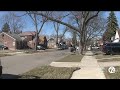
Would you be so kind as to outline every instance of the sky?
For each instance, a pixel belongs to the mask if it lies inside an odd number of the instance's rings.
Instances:
[[[25,22],[26,25],[24,29],[22,30],[25,31],[35,31],[35,27],[34,27],[32,19],[28,16],[23,16],[23,20],[25,20],[26,24]],[[43,27],[42,32],[40,33],[45,34],[49,34],[47,35],[55,34],[55,33],[54,29],[53,24],[49,23],[46,23]],[[117,18],[119,26],[120,28],[120,11],[115,11],[115,14]],[[0,11],[0,18],[3,18],[1,17],[9,12],[6,11]],[[109,11],[106,11],[103,16],[105,17],[103,18],[107,18],[109,15]],[[18,11],[20,12],[16,11],[16,12],[18,15],[22,15],[25,13],[21,11],[22,12]],[[69,32],[65,34],[67,36],[65,37],[70,37],[70,36]],[[0,24],[0,30],[2,28],[2,24]],[[61,27],[61,29],[62,29],[62,28]]]
[[[120,11],[115,11],[115,14],[117,18],[119,27],[120,29]],[[104,15],[104,16],[106,19],[109,15],[109,11],[107,11]]]

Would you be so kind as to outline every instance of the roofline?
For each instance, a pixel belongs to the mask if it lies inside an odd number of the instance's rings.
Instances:
[[[0,33],[0,35],[3,33],[15,40],[16,40],[16,39],[4,32]]]

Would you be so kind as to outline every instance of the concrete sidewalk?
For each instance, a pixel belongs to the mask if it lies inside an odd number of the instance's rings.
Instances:
[[[102,70],[98,64],[96,59],[94,58],[96,57],[91,56],[94,54],[90,51],[88,51],[83,58],[81,62],[80,67],[81,69],[74,72],[71,78],[72,79],[105,79],[105,76]]]

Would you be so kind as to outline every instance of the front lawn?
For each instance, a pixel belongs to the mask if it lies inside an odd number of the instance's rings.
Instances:
[[[120,55],[107,55],[101,51],[99,50],[97,51],[92,51],[96,59],[102,59],[115,58],[120,58]]]
[[[0,52],[0,57],[11,56],[13,55],[10,54],[1,54]]]
[[[82,59],[84,55],[80,55],[73,54],[69,55],[55,62],[80,62]]]
[[[97,61],[99,62],[107,62],[116,61],[120,61],[120,58],[111,58],[107,59],[103,59]]]
[[[109,67],[105,67],[104,70],[105,77],[108,79],[120,79],[120,66],[115,66],[115,73],[109,73],[108,70]]]
[[[60,67],[46,66],[42,66],[38,68],[36,68],[34,69],[19,76],[21,77],[18,79],[70,79],[74,71],[78,70],[80,68],[75,67],[77,68],[73,67],[75,68],[71,67],[73,68]]]
[[[98,54],[94,56],[97,58],[95,59],[99,59],[108,58],[115,58],[113,57],[117,58],[116,57],[120,58],[120,55],[108,55],[102,54]]]

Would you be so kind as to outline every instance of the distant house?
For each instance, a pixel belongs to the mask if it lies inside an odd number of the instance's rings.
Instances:
[[[48,41],[48,47],[51,48],[57,48],[56,42],[56,38],[50,38]],[[62,42],[63,44],[63,41],[66,45],[70,46],[72,42],[72,41],[67,39],[63,39],[59,37],[58,40],[58,44]]]
[[[56,44],[56,40],[54,38],[50,38],[48,41],[48,48],[56,48],[57,47]]]
[[[120,42],[120,30],[116,30],[115,36],[111,37],[111,42],[114,43]],[[100,38],[98,42],[99,46],[103,45],[104,43],[108,43],[109,41],[104,40],[104,34],[103,37],[101,39]]]
[[[48,46],[48,41],[46,37],[47,36],[39,36],[38,40],[38,44],[43,44],[46,49]]]
[[[22,47],[26,45],[24,45],[23,45],[21,37],[19,35],[11,33],[7,33],[4,32],[0,33],[0,43],[4,44],[3,45],[7,46],[9,50],[12,50],[21,49],[24,48]]]
[[[27,44],[29,48],[34,48],[35,44],[34,40],[35,38],[36,32],[34,31],[27,31],[25,32],[24,32],[20,34],[19,34],[22,40],[28,41],[27,42]]]
[[[120,42],[120,30],[116,30],[116,32],[115,36],[111,37],[111,41],[114,43]]]

